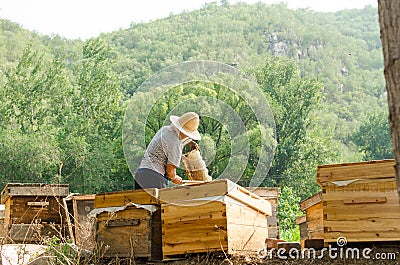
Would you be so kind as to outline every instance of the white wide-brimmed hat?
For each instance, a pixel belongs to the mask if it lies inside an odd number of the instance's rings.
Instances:
[[[194,112],[187,112],[180,117],[172,115],[170,116],[170,120],[175,127],[181,132],[186,135],[190,138],[194,140],[200,140],[201,138],[199,131],[198,133],[199,118],[198,114]]]

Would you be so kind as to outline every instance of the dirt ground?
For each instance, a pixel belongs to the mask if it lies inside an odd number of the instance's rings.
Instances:
[[[291,257],[286,255],[278,255],[276,254],[272,257],[259,258],[258,255],[248,256],[227,256],[222,253],[196,254],[187,256],[180,259],[173,259],[161,262],[154,261],[138,260],[133,261],[129,260],[108,261],[107,265],[124,265],[126,264],[147,265],[229,265],[243,264],[250,265],[260,265],[264,264],[275,265],[301,265],[305,264],[328,265],[342,265],[346,264],[363,265],[400,265],[400,244],[385,246],[358,246],[358,254],[357,256],[356,246],[350,246],[346,248],[338,249],[331,249],[331,253],[327,248],[323,253],[320,251],[315,252],[315,258],[312,253],[308,258],[306,251],[303,258],[300,251],[298,256],[293,252]]]

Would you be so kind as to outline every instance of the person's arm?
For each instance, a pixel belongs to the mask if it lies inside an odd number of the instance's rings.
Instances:
[[[166,172],[167,178],[171,180],[174,184],[181,184],[182,182],[182,178],[177,175],[176,174],[176,166],[171,164],[167,164],[166,168]]]

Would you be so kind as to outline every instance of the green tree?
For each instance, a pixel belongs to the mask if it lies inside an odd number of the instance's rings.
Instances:
[[[352,134],[351,138],[358,147],[360,151],[364,154],[364,160],[370,160],[389,159],[393,158],[393,150],[391,138],[390,133],[390,128],[387,111],[382,112],[370,114],[364,122],[360,125],[359,129]]]
[[[1,118],[0,123],[0,133],[1,137],[0,154],[3,158],[0,168],[0,175],[9,180],[24,182],[55,182],[59,181],[58,171],[60,163],[60,151],[55,134],[55,127],[58,122],[60,111],[66,105],[64,85],[66,83],[61,61],[56,58],[51,61],[44,59],[43,53],[33,50],[29,44],[25,49],[17,65],[6,70],[6,82],[0,93],[1,102],[0,107]]]
[[[124,170],[120,165],[118,155],[121,151],[121,122],[122,112],[120,101],[119,82],[116,75],[111,71],[112,63],[107,56],[109,52],[104,42],[100,39],[93,39],[86,42],[83,47],[81,60],[77,63],[74,71],[73,92],[71,96],[71,104],[70,113],[66,115],[58,134],[60,147],[63,151],[62,157],[63,165],[62,175],[63,181],[70,184],[72,189],[77,192],[93,192],[108,189],[115,189],[114,185],[118,186],[121,179],[117,177],[120,170]]]
[[[321,92],[323,84],[314,79],[301,77],[300,72],[294,61],[275,57],[268,57],[264,65],[258,67],[253,70],[256,79],[265,95],[269,100],[273,110],[276,126],[277,144],[277,148],[274,161],[267,178],[265,184],[271,186],[283,186],[288,185],[295,189],[296,194],[304,198],[309,196],[318,189],[314,177],[316,166],[335,155],[324,147],[329,144],[329,141],[323,139],[318,126],[316,112],[320,107],[322,96]]]

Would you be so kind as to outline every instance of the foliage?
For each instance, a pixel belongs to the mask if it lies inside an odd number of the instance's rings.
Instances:
[[[387,110],[386,112],[374,113],[370,114],[367,118],[361,125],[357,131],[352,134],[351,138],[357,145],[363,153],[365,160],[370,160],[389,159],[393,158],[393,150],[391,138],[390,133],[390,129]]]
[[[120,118],[121,114],[119,85],[114,73],[110,71],[109,62],[106,56],[107,52],[104,44],[99,39],[86,42],[83,48],[82,58],[75,67],[74,79],[69,79],[61,58],[55,58],[49,61],[39,50],[34,51],[31,46],[27,46],[16,66],[8,69],[6,73],[6,82],[0,94],[2,104],[0,104],[2,145],[0,147],[0,153],[4,158],[0,165],[0,172],[10,180],[25,182],[65,182],[71,184],[71,189],[77,192],[92,192],[109,187],[109,180],[115,172],[120,179],[119,170],[126,170],[116,166],[121,158],[117,157],[120,152],[121,147],[117,144],[120,138]]]
[[[296,195],[293,189],[289,187],[283,187],[280,192],[280,195],[278,204],[279,210],[278,212],[280,229],[281,234],[280,237],[285,240],[291,242],[300,241],[300,233],[298,225],[297,226],[295,222],[296,218],[302,215],[302,213],[299,205],[300,201],[300,197],[296,196]]]
[[[266,58],[265,64],[260,67],[256,68],[253,72],[261,88],[271,103],[275,118],[277,139],[277,148],[274,161],[265,184],[269,186],[275,185],[282,186],[288,185],[296,189],[296,192],[303,197],[307,197],[316,191],[315,179],[309,177],[315,175],[315,170],[317,165],[334,157],[335,154],[329,151],[326,147],[329,146],[329,139],[326,134],[323,138],[315,116],[316,111],[320,108],[322,85],[319,81],[311,78],[301,78],[299,70],[294,61],[281,59],[277,57]]]

